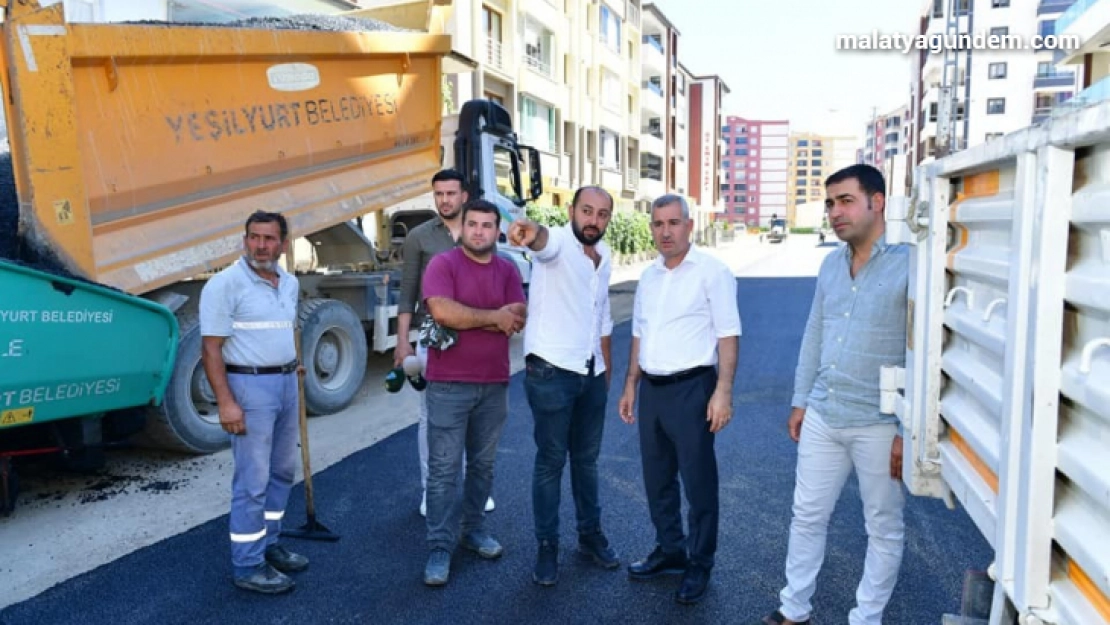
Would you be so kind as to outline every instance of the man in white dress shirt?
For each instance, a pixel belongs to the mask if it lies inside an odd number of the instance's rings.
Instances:
[[[645,487],[657,544],[649,556],[628,566],[632,579],[647,579],[663,574],[685,574],[675,599],[684,604],[696,603],[704,596],[716,553],[719,512],[715,434],[730,422],[732,411],[732,387],[738,356],[741,330],[735,277],[724,263],[691,245],[690,236],[693,225],[685,199],[674,194],[659,197],[652,205],[651,230],[659,256],[642,274],[635,297],[629,369],[619,407],[620,416],[627,424],[636,422],[634,407],[639,387],[639,430]],[[679,475],[689,503],[688,538],[683,532]]]
[[[613,210],[613,198],[603,188],[590,186],[575,192],[566,226],[550,229],[527,220],[516,220],[507,234],[512,244],[527,246],[535,252],[530,294],[531,315],[525,328],[524,349],[526,364],[525,390],[534,418],[534,438],[537,448],[533,478],[533,507],[536,539],[539,545],[533,581],[542,586],[554,586],[558,576],[559,510],[563,470],[569,454],[572,491],[577,515],[578,550],[606,569],[619,568],[619,559],[601,530],[597,462],[601,444],[610,375],[610,338],[612,327],[609,298],[611,253],[603,238]]]

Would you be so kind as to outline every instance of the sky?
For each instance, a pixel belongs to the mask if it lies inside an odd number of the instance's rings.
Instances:
[[[884,34],[914,34],[923,3],[917,0],[652,0],[679,32],[679,61],[695,75],[719,75],[732,92],[724,100],[724,114],[757,119],[788,119],[792,131],[861,136],[875,106],[879,114],[909,102],[910,76],[910,57],[899,51],[837,51],[836,35],[868,35],[874,31]]]

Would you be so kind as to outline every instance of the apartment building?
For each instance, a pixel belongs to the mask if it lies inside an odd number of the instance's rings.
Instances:
[[[1046,119],[1054,108],[1069,100],[1077,90],[1078,72],[1061,69],[1058,64],[1066,52],[1052,49],[973,49],[966,45],[963,50],[947,48],[941,52],[922,51],[914,56],[911,112],[914,117],[911,141],[914,163],[919,163],[984,142]],[[925,0],[918,24],[918,33],[927,36],[1017,36],[1027,42],[1035,35],[1054,35],[1056,20],[1073,4],[1075,0]]]
[[[725,181],[723,164],[725,157],[725,146],[722,135],[724,98],[731,92],[720,77],[715,75],[705,76],[691,75],[689,86],[690,131],[689,136],[689,195],[698,211],[697,224],[704,227],[724,213],[725,208],[721,186]]]
[[[679,32],[656,5],[648,4],[643,6],[642,21],[642,79],[641,115],[642,127],[640,165],[640,200],[649,206],[652,200],[675,189],[676,174],[674,165],[678,114],[677,91],[679,87],[677,55]]]
[[[454,51],[477,62],[475,70],[452,73],[447,78],[456,105],[471,98],[490,98],[512,111],[522,140],[540,150],[545,194],[538,202],[559,206],[567,205],[577,187],[594,183],[608,189],[618,206],[633,207],[639,189],[642,132],[640,103],[646,90],[641,85],[641,0],[456,0],[448,31],[452,34]]]
[[[785,120],[756,120],[735,116],[728,116],[721,128],[725,154],[722,159],[723,178],[719,188],[723,196],[724,211],[716,217],[737,226],[756,227],[767,226],[773,216],[785,217],[792,202],[788,202],[788,175],[790,163],[789,122]]]
[[[835,172],[856,162],[856,137],[848,136],[828,136],[816,133],[794,132],[789,135],[786,218],[792,227],[797,226],[796,206],[812,202],[823,202],[825,196],[824,181]]]
[[[872,165],[881,168],[888,159],[908,153],[909,149],[912,116],[908,105],[904,105],[881,114],[875,113],[866,123],[864,133],[864,141],[858,162]]]

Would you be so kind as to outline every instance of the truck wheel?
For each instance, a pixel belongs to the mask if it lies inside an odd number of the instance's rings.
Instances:
[[[201,347],[202,343],[198,313],[178,314],[180,334],[177,356],[170,381],[161,405],[149,409],[146,426],[137,440],[141,445],[200,454],[212,453],[230,446],[230,437],[219,424],[219,415],[214,393],[201,364]]]
[[[366,372],[368,349],[366,335],[360,319],[351,307],[341,301],[326,299],[308,299],[300,304],[298,319],[301,330],[301,343],[303,364],[305,368],[304,387],[306,409],[309,414],[320,415],[332,414],[347,407],[360,389]]]

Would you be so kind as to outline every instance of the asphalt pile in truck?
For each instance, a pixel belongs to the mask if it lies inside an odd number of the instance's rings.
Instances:
[[[360,18],[311,14],[301,14],[284,17],[254,17],[228,22],[172,22],[145,20],[127,23],[172,26],[190,26],[212,28],[238,28],[284,30],[350,32],[372,31],[379,32],[418,32],[408,29],[404,29],[382,21],[369,18]]]
[[[19,210],[10,152],[0,152],[0,258],[7,259],[15,259],[18,252],[18,241],[17,237]]]
[[[18,235],[19,220],[19,204],[11,161],[11,152],[0,152],[0,259],[58,276],[90,282],[86,279],[69,272],[48,247],[43,245],[36,245]]]

